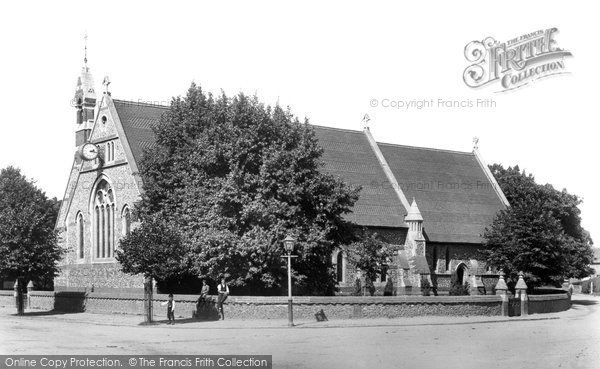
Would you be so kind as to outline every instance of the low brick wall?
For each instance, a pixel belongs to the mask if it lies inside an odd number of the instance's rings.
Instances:
[[[501,301],[499,296],[428,296],[360,297],[350,296],[346,297],[294,297],[294,316],[298,319],[314,319],[315,314],[322,309],[328,319],[334,319],[427,316],[458,316],[477,315],[492,316],[501,314]],[[144,304],[142,294],[66,291],[52,292],[32,291],[31,296],[31,308],[36,309],[76,312],[143,314]],[[287,315],[287,297],[230,296],[225,303],[225,314],[227,318],[240,319],[285,319]],[[176,295],[176,316],[180,318],[191,318],[195,316],[202,319],[217,319],[218,315],[214,295],[200,307],[200,311],[196,312],[198,295]],[[154,317],[166,316],[166,307],[160,304],[168,299],[168,295],[154,294]]]
[[[367,297],[344,296],[328,297],[304,296],[294,297],[294,316],[298,319],[314,319],[316,313],[322,310],[328,319],[386,318],[425,316],[501,316],[501,296],[493,295],[459,296],[408,296],[381,297],[381,296]],[[80,312],[130,314],[142,315],[144,311],[143,293],[122,293],[65,291],[32,291],[29,296],[32,309]],[[236,319],[287,319],[287,297],[229,296],[224,307],[226,317]],[[197,309],[197,295],[176,295],[176,317],[183,318],[218,319],[215,297],[212,296]],[[568,310],[571,306],[571,299],[569,293],[556,293],[544,295],[528,295],[528,314],[550,313]],[[166,307],[160,304],[168,300],[168,296],[164,294],[154,294],[154,317],[159,319],[166,318]],[[0,306],[14,306],[13,291],[0,291]],[[515,299],[511,299],[511,315],[519,315],[519,302]]]
[[[0,290],[0,306],[15,306],[15,302],[14,291],[10,290]]]
[[[549,313],[565,311],[570,309],[572,304],[570,295],[567,293],[563,293],[559,294],[539,295],[532,295],[528,296],[529,301],[528,304],[528,313],[530,314]]]
[[[294,299],[294,317],[301,319],[315,319],[315,313],[322,310],[327,318],[332,319],[377,318],[385,317],[392,318],[422,316],[456,316],[479,315],[487,316],[500,315],[501,311],[500,297],[494,296],[478,296],[456,297],[444,296],[440,297],[404,296],[389,297],[301,297]],[[225,316],[236,318],[263,319],[285,319],[287,315],[287,298],[283,297],[276,300],[270,300],[257,301],[251,297],[239,297],[225,306]]]

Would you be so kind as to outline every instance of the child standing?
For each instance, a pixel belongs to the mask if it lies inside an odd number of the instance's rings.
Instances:
[[[162,303],[160,304],[163,306],[167,305],[167,313],[168,323],[166,324],[174,324],[175,322],[174,314],[175,310],[175,303],[173,299],[173,294],[169,294],[169,300]]]

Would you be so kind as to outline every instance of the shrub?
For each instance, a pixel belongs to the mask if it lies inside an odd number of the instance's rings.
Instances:
[[[386,284],[384,288],[384,296],[393,296],[394,294],[394,290],[393,283],[391,278],[388,278],[386,282]]]
[[[450,290],[449,291],[449,295],[454,296],[461,296],[468,295],[470,294],[469,290],[469,286],[468,282],[463,284],[458,279],[456,275],[453,275],[452,277]]]
[[[367,277],[365,280],[366,287],[370,295],[370,296],[374,296],[376,289],[371,279]]]
[[[361,283],[360,278],[356,278],[354,286],[353,296],[361,296],[362,294],[362,287]]]
[[[581,281],[581,292],[585,294],[589,294],[591,291],[591,280]]]
[[[421,279],[421,291],[423,296],[430,296],[431,290],[431,285],[428,279],[427,278],[422,276]]]

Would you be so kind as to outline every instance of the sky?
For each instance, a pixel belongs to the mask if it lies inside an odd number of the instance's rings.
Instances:
[[[71,104],[84,56],[84,35],[88,34],[88,63],[100,92],[102,79],[108,74],[113,98],[167,104],[172,96],[183,95],[193,81],[208,91],[233,95],[239,92],[255,94],[265,103],[289,106],[300,119],[307,117],[312,124],[362,130],[362,117],[368,113],[371,133],[380,142],[471,152],[473,137],[479,137],[479,151],[489,164],[518,165],[534,175],[539,183],[549,183],[583,198],[582,211],[583,225],[593,237],[600,237],[600,196],[597,167],[592,158],[599,157],[597,118],[599,76],[597,66],[600,55],[595,27],[598,11],[595,2],[521,1],[488,2],[433,1],[421,2],[295,2],[257,1],[195,2],[109,1],[97,2],[3,2],[0,6],[1,83],[0,106],[3,116],[0,134],[0,168],[14,164],[50,196],[62,199],[75,150],[75,111]],[[536,81],[511,92],[498,93],[499,84],[473,89],[464,84],[463,71],[470,65],[463,52],[469,42],[490,37],[502,42],[536,31],[556,27],[556,44],[574,55],[564,60],[566,74]],[[432,100],[432,106],[418,109],[400,102]],[[472,100],[474,107],[446,106]],[[488,107],[476,107],[477,99],[491,102]]]

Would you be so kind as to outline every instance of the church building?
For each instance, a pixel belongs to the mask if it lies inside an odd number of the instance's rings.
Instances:
[[[379,289],[391,277],[399,294],[416,292],[426,278],[441,294],[448,290],[452,274],[470,284],[472,291],[490,292],[498,277],[484,262],[479,253],[483,242],[481,236],[498,211],[510,205],[475,146],[472,152],[460,152],[376,142],[367,125],[362,131],[315,126],[314,131],[323,150],[324,170],[354,185],[362,185],[361,196],[346,219],[374,231],[387,242],[400,249],[376,284]],[[104,78],[104,91],[98,93],[86,59],[76,86],[74,104],[76,108],[74,158],[56,226],[62,247],[66,250],[55,285],[55,290],[126,290],[143,288],[143,277],[122,273],[114,255],[121,237],[128,234],[135,224],[131,211],[143,192],[143,183],[138,170],[144,150],[153,147],[154,141],[153,127],[168,107],[114,99],[108,89],[110,81]],[[359,274],[348,262],[347,250],[340,248],[331,255],[340,291],[350,291]]]

